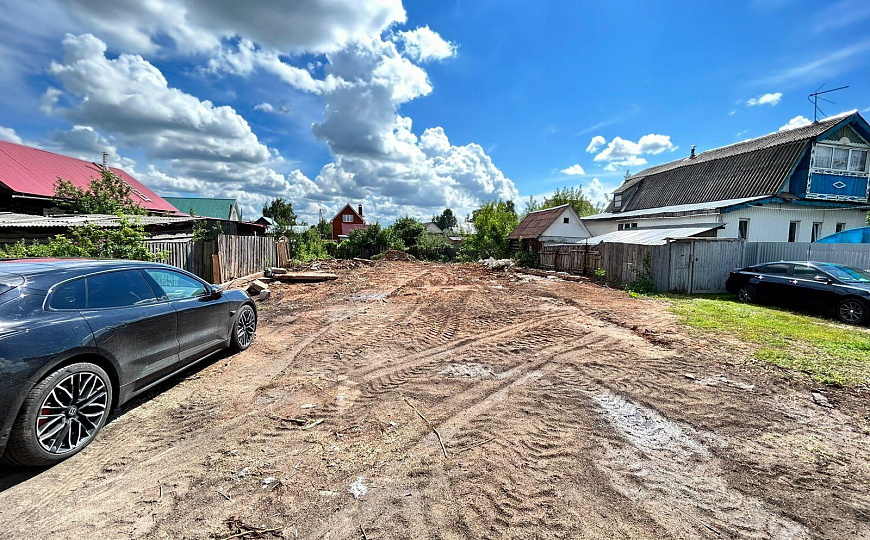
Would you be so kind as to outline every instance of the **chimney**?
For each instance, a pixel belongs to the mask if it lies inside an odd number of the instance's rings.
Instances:
[[[358,205],[358,213],[361,218],[363,215],[363,207],[360,203],[360,205]]]
[[[103,151],[102,156],[102,169],[104,170],[108,170],[107,159],[108,161],[108,153]]]
[[[691,147],[691,151],[690,158],[695,158],[696,156],[696,145],[692,145]]]

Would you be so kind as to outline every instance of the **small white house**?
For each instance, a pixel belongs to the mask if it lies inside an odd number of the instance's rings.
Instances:
[[[811,242],[836,232],[865,225],[867,220],[870,138],[870,126],[857,112],[827,119],[800,128],[780,132],[695,155],[694,149],[689,157],[647,169],[629,178],[614,192],[612,201],[604,213],[583,218],[584,223],[593,237],[608,234],[608,241],[618,241],[620,230],[628,238],[638,229],[668,228],[672,238],[680,238],[679,229],[686,229],[686,237],[742,238],[749,241],[782,242]]]
[[[553,244],[576,243],[591,236],[589,231],[570,204],[566,204],[556,207],[529,213],[509,235],[512,251],[518,251],[522,239],[526,240],[532,250],[537,251],[543,246]]]

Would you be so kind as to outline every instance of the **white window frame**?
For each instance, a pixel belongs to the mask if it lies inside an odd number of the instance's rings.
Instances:
[[[351,214],[343,214],[343,223],[353,223],[355,217]]]
[[[617,209],[621,208],[622,204],[622,194],[620,193],[615,193],[613,203],[614,201],[614,208]]]
[[[870,169],[870,150],[866,147],[856,147],[830,144],[816,143],[815,148],[817,149],[821,147],[831,148],[832,160],[831,166],[827,167],[820,166],[816,163],[817,159],[817,151],[814,151],[812,168],[823,171],[831,171],[835,173],[847,173],[857,175],[866,175]],[[864,152],[867,154],[864,165],[864,170],[849,170],[849,164],[851,161],[852,152]],[[845,168],[837,168],[833,167],[833,154],[837,149],[848,151]]]
[[[835,232],[837,233],[842,232],[847,229],[846,228],[846,223],[844,222],[837,222],[835,226]]]

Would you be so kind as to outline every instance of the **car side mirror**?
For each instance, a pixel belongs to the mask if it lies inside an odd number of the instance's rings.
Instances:
[[[816,275],[813,279],[818,282],[829,284],[833,281],[829,278],[829,277],[821,275]]]
[[[211,287],[210,296],[213,298],[218,299],[216,298],[221,298],[223,294],[223,289],[221,286],[217,285],[212,285]]]

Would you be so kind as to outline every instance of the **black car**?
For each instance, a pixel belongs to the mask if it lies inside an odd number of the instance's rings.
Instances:
[[[732,271],[726,283],[726,288],[729,292],[736,293],[740,301],[747,302],[766,301],[832,311],[841,321],[851,324],[865,324],[870,316],[870,272],[838,264],[808,261],[779,261],[756,265]]]
[[[229,346],[242,351],[250,346],[257,324],[256,307],[244,291],[225,291],[177,268],[155,263],[109,260],[22,259],[0,261],[0,456],[0,461],[10,465],[45,466],[74,455],[91,441],[107,420],[110,411],[195,362]]]

